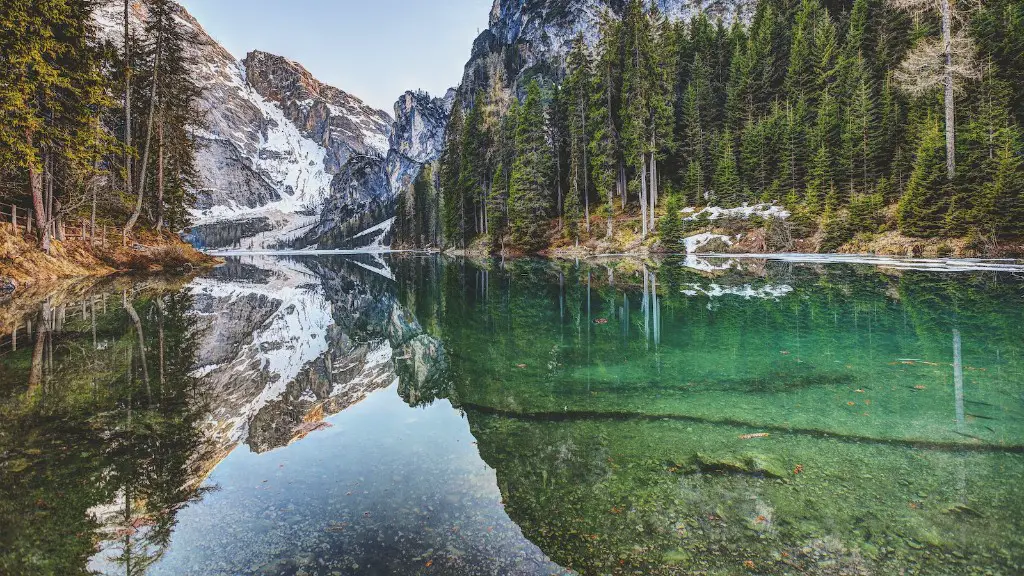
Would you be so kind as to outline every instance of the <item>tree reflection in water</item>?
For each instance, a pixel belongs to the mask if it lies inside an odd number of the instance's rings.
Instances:
[[[109,285],[69,301],[58,297],[43,302],[36,312],[26,314],[0,357],[0,381],[5,383],[0,404],[0,526],[0,574],[84,574],[102,566],[107,573],[140,574],[159,559],[170,540],[177,510],[202,496],[201,484],[210,463],[204,451],[202,423],[206,409],[193,372],[196,341],[192,334],[191,299],[185,292],[157,287],[133,291]]]

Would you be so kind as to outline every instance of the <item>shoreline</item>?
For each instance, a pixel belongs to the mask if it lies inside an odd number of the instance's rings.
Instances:
[[[223,263],[222,259],[202,252],[171,234],[139,236],[134,247],[92,245],[88,242],[77,240],[53,243],[49,254],[43,252],[33,240],[0,229],[0,299],[8,301],[28,291],[36,292],[44,291],[51,286],[57,288],[68,282],[95,280],[125,275],[139,274],[155,276],[199,271],[212,268]]]
[[[561,251],[533,255],[521,254],[500,256],[468,250],[404,249],[390,250],[300,250],[210,251],[205,253],[222,257],[268,256],[273,257],[310,257],[340,255],[361,255],[376,256],[396,254],[433,255],[477,259],[509,259],[572,260],[591,261],[613,259],[650,259],[661,260],[672,259],[695,260],[766,260],[810,264],[850,264],[925,271],[967,271],[1024,272],[1024,258],[990,258],[960,257],[932,258],[860,253],[767,252],[763,253],[679,253],[655,251],[603,253],[586,252],[572,253]]]

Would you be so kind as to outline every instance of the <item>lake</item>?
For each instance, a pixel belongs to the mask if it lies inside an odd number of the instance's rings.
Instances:
[[[232,255],[224,266],[196,280],[118,278],[66,285],[44,298],[5,303],[0,342],[0,575],[154,574],[158,575],[615,574],[1014,575],[1024,573],[1024,270],[1006,262],[915,262],[778,258],[564,261],[451,259],[431,254]]]

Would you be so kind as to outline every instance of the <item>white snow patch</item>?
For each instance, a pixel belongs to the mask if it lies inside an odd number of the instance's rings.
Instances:
[[[732,239],[728,236],[709,233],[704,233],[692,236],[691,236],[684,239],[687,254],[691,254],[695,253],[700,249],[716,239],[721,240],[731,247],[733,243]]]
[[[749,219],[754,216],[765,218],[786,219],[792,214],[780,206],[772,204],[757,204],[752,206],[745,205],[741,207],[727,209],[714,206],[710,206],[698,211],[693,207],[683,208],[682,213],[693,214],[683,219],[687,221],[694,221],[703,218],[713,221],[724,218]]]
[[[390,231],[395,220],[395,218],[392,218],[365,230],[352,237],[355,238],[359,238],[378,231],[385,232],[381,236],[386,235],[386,233]]]

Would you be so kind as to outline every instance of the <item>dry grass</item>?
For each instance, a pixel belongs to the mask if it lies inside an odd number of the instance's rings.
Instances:
[[[88,241],[74,240],[53,243],[49,255],[42,251],[34,240],[13,234],[6,227],[0,227],[0,277],[12,280],[19,288],[41,284],[53,284],[63,279],[106,276],[120,272],[163,272],[186,271],[211,267],[220,261],[201,253],[171,234],[158,235],[150,234],[136,239],[138,247],[107,246],[92,246]]]

